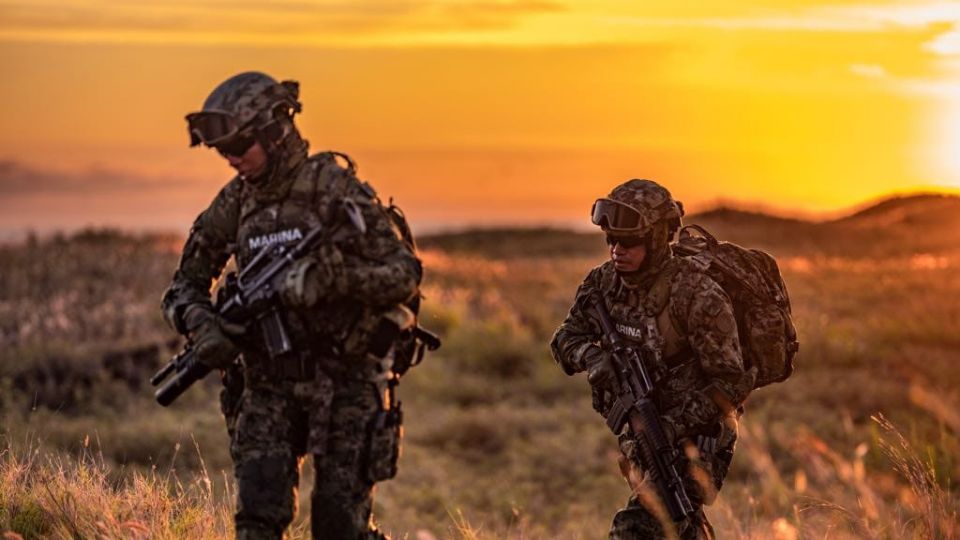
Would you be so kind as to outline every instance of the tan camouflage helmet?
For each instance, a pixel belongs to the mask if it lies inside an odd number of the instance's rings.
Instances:
[[[191,137],[191,147],[202,143],[211,146],[229,139],[250,127],[263,129],[273,123],[279,118],[290,118],[302,109],[299,99],[299,83],[292,81],[279,82],[262,72],[244,72],[231,77],[217,86],[205,100],[202,110],[186,115]]]
[[[598,199],[594,204],[592,211],[592,220],[595,225],[599,225],[604,231],[629,233],[641,236],[646,235],[656,223],[666,222],[668,230],[676,230],[680,224],[680,219],[684,214],[682,204],[674,199],[668,190],[654,181],[643,179],[632,179],[614,188],[607,198]]]

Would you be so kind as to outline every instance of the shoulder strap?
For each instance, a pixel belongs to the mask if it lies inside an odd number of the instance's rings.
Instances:
[[[317,155],[320,161],[319,167],[316,174],[316,184],[323,187],[327,190],[346,194],[358,190],[370,201],[374,201],[380,204],[375,189],[368,183],[357,178],[357,165],[349,156],[343,153],[334,151],[328,151]],[[346,166],[341,165],[337,158],[341,158]]]
[[[326,152],[311,157],[295,179],[290,191],[290,197],[298,200],[310,202],[316,202],[320,184],[319,180],[322,170],[328,163],[333,161],[333,158],[328,156]]]
[[[657,276],[646,297],[643,307],[646,314],[652,317],[657,317],[666,307],[669,302],[672,281],[681,268],[678,260],[672,258],[667,264],[663,271]]]
[[[665,364],[670,368],[674,367],[692,358],[692,352],[681,330],[682,326],[674,318],[673,310],[669,308],[671,301],[671,290],[674,277],[680,272],[683,262],[679,259],[674,259],[668,262],[667,266],[656,279],[649,292],[644,307],[645,314],[655,320],[664,346],[663,355]]]

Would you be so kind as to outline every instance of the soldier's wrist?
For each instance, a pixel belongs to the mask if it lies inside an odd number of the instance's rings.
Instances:
[[[200,303],[187,305],[184,309],[181,317],[183,334],[188,335],[194,332],[206,323],[213,319],[214,315],[211,306]]]
[[[579,349],[578,360],[578,371],[584,371],[588,370],[593,366],[603,361],[605,357],[605,353],[600,347],[593,343],[586,343]]]

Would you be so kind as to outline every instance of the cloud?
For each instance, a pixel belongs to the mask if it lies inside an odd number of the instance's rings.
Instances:
[[[55,32],[76,30],[93,31],[128,30],[132,31],[143,30],[151,31],[180,29],[190,24],[189,14],[166,10],[157,10],[151,13],[128,6],[120,6],[109,10],[92,5],[77,5],[70,3],[40,3],[0,2],[0,30],[41,30]]]
[[[940,23],[960,24],[960,3],[933,1],[896,4],[853,5],[842,2],[786,9],[779,0],[765,10],[747,3],[723,2],[713,7],[707,5],[693,12],[685,4],[672,7],[659,3],[568,0],[165,0],[161,2],[117,2],[109,0],[0,0],[0,40],[141,42],[164,43],[309,44],[313,45],[477,42],[504,41],[512,43],[561,44],[575,42],[637,42],[645,35],[634,28],[707,29],[726,31],[883,32],[898,28],[921,28]],[[931,41],[927,49],[934,54],[953,54],[960,49],[960,37],[949,35]]]
[[[833,17],[860,21],[865,24],[880,25],[886,29],[892,26],[930,30],[935,36],[922,47],[927,52],[942,56],[960,56],[960,2],[918,2],[909,4],[831,8],[824,9],[823,14]]]
[[[450,26],[460,30],[495,29],[507,28],[513,26],[521,16],[536,13],[547,13],[564,11],[564,6],[555,2],[535,0],[500,1],[486,0],[446,4],[439,8],[440,19],[454,24]]]
[[[721,30],[753,30],[776,31],[848,32],[875,31],[883,29],[883,25],[879,23],[845,18],[825,17],[812,12],[798,15],[768,16],[706,17],[681,18],[629,16],[609,17],[604,19],[612,25],[628,25],[654,27],[699,28]]]
[[[960,56],[960,22],[948,26],[950,29],[942,33],[925,45],[926,50],[941,56]]]
[[[829,5],[811,6],[798,11],[771,12],[760,15],[743,15],[723,17],[693,17],[683,18],[630,16],[609,18],[614,23],[652,26],[666,26],[721,29],[726,30],[766,30],[876,32],[889,30],[893,27],[921,28],[940,23],[960,23],[960,3],[934,2],[915,2],[907,4],[861,5],[857,6],[841,5]]]
[[[846,6],[838,6],[818,8],[824,15],[873,23],[890,24],[914,27],[921,27],[940,22],[960,21],[960,3],[952,2],[912,2],[908,3],[876,5]]]
[[[0,197],[6,199],[43,194],[65,194],[124,193],[159,190],[190,185],[191,181],[187,179],[172,180],[167,178],[150,177],[122,171],[100,167],[93,167],[80,171],[59,171],[51,169],[41,169],[10,159],[2,159],[0,163]]]
[[[304,39],[361,32],[396,31],[452,31],[482,28],[508,28],[528,14],[563,11],[563,4],[550,0],[458,0],[454,1],[420,0],[338,0],[318,2],[283,0],[270,2],[246,0],[202,0],[195,2],[171,0],[158,4],[143,5],[134,3],[90,2],[79,4],[65,0],[53,0],[33,2],[0,0],[0,31],[9,35],[23,34],[44,36],[51,40],[65,39],[72,34],[107,37],[112,33],[135,38],[136,31],[191,36],[199,40],[205,36],[241,38],[245,35],[270,35],[289,38],[292,31]]]
[[[852,64],[850,67],[850,71],[855,74],[864,77],[877,79],[889,76],[887,70],[883,66],[874,64]]]

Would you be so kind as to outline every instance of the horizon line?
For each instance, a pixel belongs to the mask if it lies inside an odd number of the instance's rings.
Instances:
[[[899,190],[852,205],[838,211],[812,212],[799,209],[780,208],[758,201],[719,199],[705,205],[703,209],[686,215],[686,220],[721,210],[727,210],[771,218],[792,220],[815,224],[827,223],[850,217],[889,201],[935,196],[960,199],[960,187],[927,186],[912,190]],[[458,222],[434,220],[410,220],[418,235],[424,237],[475,232],[511,230],[551,230],[584,233],[594,230],[594,226],[585,218],[561,218],[526,222],[505,220],[485,222],[473,221]],[[18,244],[31,237],[45,240],[59,236],[71,237],[85,233],[115,233],[123,235],[139,235],[149,237],[183,237],[187,231],[179,232],[168,227],[156,226],[124,227],[115,225],[88,223],[71,227],[44,228],[28,225],[13,227],[0,227],[0,246]]]

